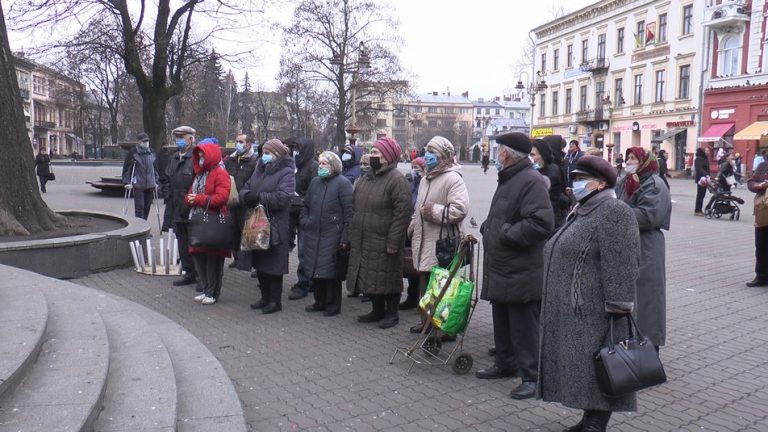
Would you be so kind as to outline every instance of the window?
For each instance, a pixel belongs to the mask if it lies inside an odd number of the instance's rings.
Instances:
[[[553,91],[552,94],[552,115],[554,116],[558,115],[558,100],[559,92],[557,91]]]
[[[415,106],[414,108],[414,112],[417,113],[421,113],[422,111],[422,107],[420,106]]]
[[[395,127],[400,128],[406,128],[405,119],[396,119],[395,122]]]
[[[573,65],[573,61],[572,63],[573,57],[573,46],[574,45],[570,44],[567,47],[567,52],[566,67],[570,69]]]
[[[623,53],[624,51],[624,39],[625,29],[622,27],[617,30],[617,49],[616,47],[617,54]]]
[[[580,87],[580,111],[586,111],[587,109],[587,87],[588,86],[584,85]]]
[[[553,53],[553,66],[555,71],[557,71],[559,68],[559,49],[555,49]]]
[[[495,111],[495,115],[497,115],[497,116],[501,114],[500,112],[500,108],[496,108]]]
[[[444,109],[444,113],[451,114],[453,114],[455,111],[455,107],[445,107]]]
[[[519,112],[520,116],[519,118],[524,119],[526,118],[526,112],[520,112],[520,114]]]
[[[41,77],[37,76],[33,76],[33,92],[38,95],[45,96],[47,95],[47,83],[45,79]]]
[[[486,115],[490,115],[490,108],[485,108],[485,113]]]
[[[624,105],[623,90],[623,78],[615,78],[614,93],[615,100],[614,102],[615,106],[620,107]]]
[[[667,14],[662,14],[658,16],[658,31],[656,36],[657,42],[665,42],[667,39]]]
[[[588,60],[588,40],[583,40],[582,43],[582,47],[581,60],[582,64],[586,63]]]
[[[565,113],[569,115],[572,111],[572,89],[568,88],[567,90],[566,88],[565,105]]]
[[[427,107],[427,112],[430,113],[437,113],[437,107],[431,106],[429,107]]]
[[[477,108],[477,114],[480,115],[482,114],[482,108]]]
[[[634,96],[633,105],[641,105],[642,103],[643,74],[639,74],[634,76]]]
[[[731,76],[738,75],[739,55],[739,43],[737,37],[733,36],[729,36],[723,43],[723,47],[721,50],[719,67],[721,76]]]
[[[598,35],[597,57],[597,59],[602,60],[604,60],[606,56],[606,34],[602,34]]]
[[[29,90],[29,81],[30,77],[29,73],[21,71],[17,71],[17,79],[19,87],[22,90]]]
[[[665,70],[658,70],[655,74],[655,102],[664,102],[664,94],[665,74]]]
[[[683,21],[682,25],[683,35],[687,35],[692,33],[693,29],[692,25],[693,9],[693,5],[687,5],[683,7]]]
[[[596,81],[595,84],[595,93],[596,97],[595,108],[597,109],[601,107],[602,106],[602,102],[605,95],[605,82],[603,81]]]
[[[638,21],[636,27],[637,32],[636,33],[635,38],[636,36],[636,44],[635,48],[640,48],[644,46],[645,46],[645,21]]]
[[[678,98],[681,99],[689,99],[690,97],[689,88],[690,90],[690,65],[684,65],[680,67],[680,76]]]
[[[539,115],[540,117],[544,117],[546,112],[545,102],[546,102],[545,96],[546,95],[542,94],[540,96],[540,110]]]
[[[546,74],[546,53],[542,53],[541,56],[541,70],[543,74]]]

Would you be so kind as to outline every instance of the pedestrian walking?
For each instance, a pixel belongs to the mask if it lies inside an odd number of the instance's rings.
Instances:
[[[339,273],[340,255],[348,252],[350,248],[348,229],[352,218],[353,187],[347,178],[341,175],[342,165],[340,158],[334,152],[326,151],[319,156],[317,175],[310,183],[300,216],[301,238],[299,245],[299,261],[310,278],[313,290],[314,302],[305,308],[307,312],[323,311],[325,316],[334,316],[341,312],[341,278]],[[346,267],[343,270],[346,277]]]
[[[623,176],[624,166],[624,159],[622,154],[619,154],[616,158],[614,162],[615,162],[615,168],[617,172],[617,178],[621,177]]]
[[[481,164],[483,171],[484,174],[487,174],[488,168],[489,170],[490,157],[488,152],[484,151],[482,154],[481,160]]]
[[[755,229],[755,276],[753,280],[745,284],[749,287],[768,287],[768,200],[765,193],[768,189],[768,161],[763,161],[753,173],[747,184],[749,190],[756,194],[754,201]]]
[[[491,301],[496,356],[494,364],[477,372],[477,379],[492,379],[517,376],[523,380],[509,395],[516,400],[534,397],[538,372],[539,317],[543,278],[543,246],[554,228],[554,216],[547,189],[538,172],[530,168],[532,164],[528,156],[532,147],[530,139],[522,133],[512,132],[498,137],[499,151],[497,162],[498,176],[498,187],[493,197],[487,218],[480,227],[484,250],[482,286],[481,298]]]
[[[240,200],[249,208],[253,208],[260,204],[264,206],[271,218],[269,223],[276,225],[278,236],[281,240],[279,244],[270,246],[268,250],[257,250],[242,254],[240,259],[251,259],[252,267],[255,268],[261,294],[261,298],[249,306],[253,309],[261,309],[263,314],[270,314],[282,310],[283,276],[288,273],[290,208],[291,198],[295,192],[295,164],[290,149],[277,139],[272,139],[262,144],[262,155],[251,177],[240,193]]]
[[[360,161],[364,152],[363,148],[356,145],[356,139],[350,139],[349,143],[344,148],[341,154],[341,158],[343,166],[343,175],[354,185],[361,174],[360,169]]]
[[[193,151],[192,161],[195,174],[192,186],[184,201],[186,205],[190,207],[189,218],[198,213],[208,212],[214,219],[220,214],[227,216],[230,212],[226,205],[228,200],[231,186],[231,180],[222,163],[220,146],[204,139]],[[203,291],[193,299],[204,305],[210,305],[217,302],[221,293],[224,263],[225,259],[231,255],[231,249],[221,249],[197,247],[190,247],[189,251],[194,261],[196,272],[199,277]]]
[[[561,168],[556,163],[551,151],[551,147],[543,140],[539,139],[532,140],[532,149],[530,154],[533,164],[533,168],[537,170],[545,177],[549,180],[549,198],[553,209],[555,228],[556,229],[563,225],[571,203],[570,197],[565,192],[566,185]]]
[[[178,242],[178,248],[181,268],[184,273],[183,277],[173,282],[173,286],[183,286],[197,283],[197,277],[193,260],[189,253],[188,220],[190,207],[185,204],[184,200],[193,182],[195,174],[193,166],[192,155],[196,143],[195,138],[196,130],[188,126],[180,126],[172,131],[174,137],[177,150],[168,162],[166,169],[160,179],[162,185],[165,208],[162,231],[167,231],[172,227]],[[198,284],[197,290],[202,293],[202,286]]]
[[[39,180],[40,186],[40,191],[47,194],[46,185],[50,178],[51,174],[51,160],[50,156],[47,152],[45,146],[41,145],[39,149],[38,153],[35,158],[35,164],[36,174]]]
[[[302,233],[299,221],[301,212],[304,206],[305,195],[313,178],[318,175],[318,163],[315,159],[315,150],[313,141],[306,138],[289,138],[284,143],[291,151],[296,165],[295,182],[295,192],[291,199],[290,218],[289,250],[293,250],[298,242],[300,245]],[[305,267],[303,261],[299,260],[297,268],[297,283],[292,286],[288,299],[295,300],[306,297],[310,289],[310,281],[311,275]]]
[[[370,313],[356,317],[359,322],[380,322],[379,328],[391,328],[399,322],[398,305],[403,286],[402,282],[404,241],[410,217],[411,196],[406,179],[396,168],[401,152],[400,146],[392,137],[383,137],[374,142],[370,155],[370,167],[372,171],[370,175],[361,176],[355,186],[353,198],[353,216],[350,232],[351,253],[347,278],[347,290],[351,293],[361,292],[371,297],[372,309]]]
[[[708,157],[704,149],[698,148],[695,153],[694,166],[694,181],[697,187],[697,192],[695,200],[694,216],[704,216],[703,210],[702,212],[703,203],[707,190],[706,182],[708,182],[710,177],[710,166]]]
[[[668,165],[667,166],[668,156],[666,150],[660,150],[657,155],[657,161],[659,169],[659,173],[658,174],[660,178],[664,183],[669,190],[669,184],[666,178],[672,178],[669,174]]]
[[[124,160],[122,172],[122,181],[129,193],[133,192],[135,212],[135,216],[146,220],[150,212],[152,203],[155,197],[157,185],[159,184],[159,174],[156,157],[151,149],[148,135],[145,133],[140,133],[137,138],[138,144],[129,150]]]
[[[453,144],[446,138],[436,135],[426,145],[425,159],[426,176],[420,183],[416,202],[408,230],[408,236],[411,240],[413,265],[419,276],[419,297],[424,295],[432,268],[439,265],[436,253],[436,242],[443,236],[461,236],[463,232],[462,223],[469,213],[470,203],[468,192],[461,171],[461,166],[454,161],[455,152]],[[423,322],[410,328],[411,333],[418,333],[422,332]]]
[[[632,147],[626,151],[626,167],[627,175],[617,183],[615,190],[618,198],[630,206],[636,218],[639,231],[642,256],[640,263],[640,274],[637,280],[636,294],[637,298],[636,313],[638,326],[657,348],[666,344],[666,295],[665,238],[662,230],[669,230],[672,206],[669,190],[658,175],[658,165],[652,154],[642,147]]]
[[[636,282],[639,273],[640,237],[637,220],[629,206],[616,198],[613,189],[616,182],[616,172],[609,162],[595,156],[585,156],[576,163],[573,172],[573,189],[577,204],[565,224],[547,243],[544,250],[545,264],[541,319],[540,363],[537,396],[547,402],[557,402],[571,408],[584,410],[582,421],[564,432],[605,431],[613,411],[636,411],[636,397],[633,393],[618,397],[608,397],[601,393],[598,387],[594,363],[594,353],[604,345],[611,315],[621,315],[633,312]],[[616,334],[626,334],[627,329],[616,322]]]
[[[234,178],[235,184],[237,191],[241,191],[254,172],[258,159],[254,150],[252,140],[248,135],[242,134],[236,137],[235,152],[229,154],[224,163],[228,174]],[[238,259],[240,248],[241,237],[246,215],[246,209],[244,205],[239,203],[230,207],[230,215],[236,228],[232,250],[234,261],[228,266],[231,268],[236,268],[238,264]]]

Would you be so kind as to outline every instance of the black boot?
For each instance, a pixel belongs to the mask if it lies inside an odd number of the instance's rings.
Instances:
[[[194,271],[189,271],[185,273],[185,274],[182,278],[177,280],[173,282],[173,286],[183,286],[193,284],[197,282],[197,277]]]
[[[269,290],[259,286],[259,288],[261,292],[261,298],[257,302],[250,305],[251,309],[259,309],[263,308],[269,304],[270,296]]]
[[[325,310],[325,286],[324,282],[314,283],[314,289],[313,291],[314,303],[305,307],[306,312],[312,312],[321,311]]]
[[[399,311],[398,307],[400,294],[393,294],[385,296],[386,301],[385,310],[385,314],[384,318],[379,325],[380,329],[385,329],[393,327],[398,324],[399,320]]]
[[[340,314],[341,304],[341,295],[342,289],[340,281],[334,280],[333,281],[329,281],[325,288],[325,309],[324,316],[334,316]]]
[[[415,279],[415,283],[409,278],[409,284],[407,290],[407,296],[405,301],[399,304],[399,310],[409,310],[414,308],[418,306],[419,298],[419,292],[418,279]]]
[[[587,416],[586,411],[584,411],[581,420],[575,425],[567,428],[562,431],[564,432],[581,432],[582,430],[584,419]]]
[[[581,432],[605,432],[612,413],[611,411],[591,410],[586,410],[582,425]]]
[[[262,314],[271,314],[282,310],[281,304],[282,294],[282,280],[278,281],[270,281],[270,303],[265,306],[262,310]]]
[[[384,296],[378,295],[372,295],[370,296],[372,307],[372,311],[367,314],[358,316],[357,321],[362,323],[375,322],[381,321],[384,317],[385,311],[385,301]]]

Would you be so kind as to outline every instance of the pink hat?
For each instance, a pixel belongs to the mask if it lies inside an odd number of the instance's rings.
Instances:
[[[389,164],[395,163],[400,160],[401,152],[401,147],[392,137],[385,136],[381,138],[374,142],[373,147],[378,149],[382,154]]]

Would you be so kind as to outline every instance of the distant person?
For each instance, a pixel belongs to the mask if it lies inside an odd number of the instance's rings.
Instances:
[[[46,193],[46,185],[50,178],[51,173],[50,168],[51,164],[51,160],[50,156],[47,152],[45,146],[41,146],[35,160],[36,174],[39,180],[40,184],[40,190],[42,193]]]
[[[481,160],[481,164],[483,171],[484,174],[486,174],[489,168],[490,159],[489,154],[488,152],[483,152]]]
[[[342,175],[348,179],[354,185],[357,180],[360,176],[360,160],[364,152],[362,148],[356,145],[354,139],[350,139],[350,142],[344,147],[340,157],[342,161],[343,168]]]
[[[695,153],[694,168],[694,181],[697,187],[697,192],[695,200],[695,206],[694,215],[704,217],[703,209],[703,203],[707,190],[706,182],[708,182],[710,177],[710,164],[706,153],[703,148],[698,148]]]
[[[759,165],[766,160],[766,156],[768,153],[768,151],[764,150],[763,150],[757,154],[753,160],[752,171],[756,171]]]
[[[574,167],[576,163],[585,153],[580,149],[578,141],[574,140],[570,140],[568,147],[568,151],[564,158],[565,166],[565,173],[567,176],[568,187],[572,186],[572,182],[570,174]]]
[[[615,168],[617,172],[617,176],[619,177],[623,176],[624,166],[624,160],[623,155],[619,154],[617,158],[615,160]]]
[[[135,216],[142,219],[147,219],[150,212],[152,202],[155,197],[157,185],[159,184],[159,174],[156,156],[151,150],[149,138],[146,133],[140,133],[137,138],[139,143],[129,151],[126,156],[124,161],[122,173],[122,181],[126,189],[132,191],[134,199]]]
[[[661,179],[669,190],[669,184],[666,178],[670,178],[667,162],[668,158],[667,152],[664,150],[659,150],[657,154],[658,174]]]
[[[763,161],[753,173],[747,184],[749,190],[757,195],[754,200],[755,228],[755,276],[753,280],[745,284],[749,287],[768,287],[768,206],[764,205],[766,192],[768,189],[768,161]]]

